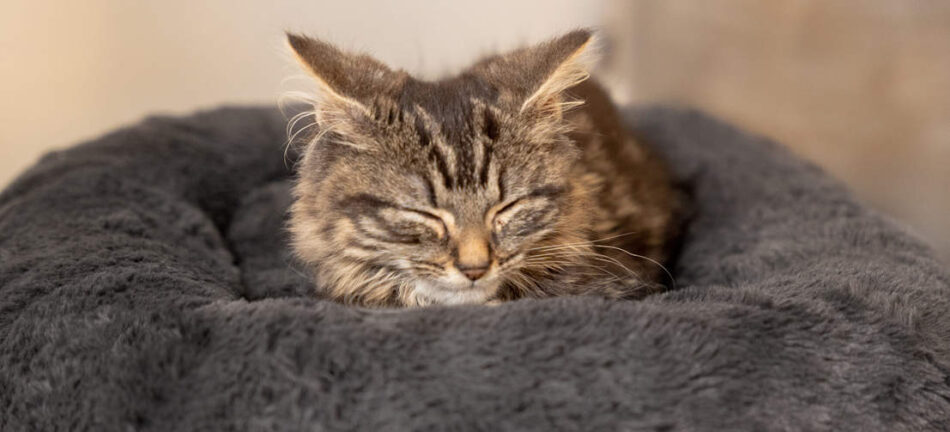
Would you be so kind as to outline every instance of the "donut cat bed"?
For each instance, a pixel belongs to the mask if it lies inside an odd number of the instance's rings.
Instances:
[[[519,301],[495,307],[449,307],[377,311],[347,307],[313,298],[285,248],[283,225],[290,174],[282,152],[285,118],[272,109],[228,107],[183,118],[153,118],[72,149],[50,154],[0,194],[0,430],[408,430],[431,429],[535,430],[950,430],[950,277],[927,248],[857,202],[827,176],[771,142],[745,134],[695,112],[653,108],[630,113],[630,127],[649,140],[673,163],[677,177],[692,189],[696,212],[673,270],[679,289],[635,302],[579,298]]]

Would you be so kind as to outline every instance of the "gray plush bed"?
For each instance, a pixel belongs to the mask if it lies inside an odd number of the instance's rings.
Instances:
[[[577,298],[520,301],[496,307],[451,307],[382,311],[349,308],[313,298],[286,250],[282,228],[289,178],[283,154],[285,118],[270,108],[229,108],[178,118],[153,118],[76,147],[49,155],[0,194],[0,430],[616,430],[645,431],[709,430],[950,431],[950,276],[927,248],[882,217],[857,203],[838,183],[773,143],[741,132],[695,112],[654,108],[630,112],[630,126],[658,147],[692,191],[696,212],[673,270],[679,289],[638,302]]]

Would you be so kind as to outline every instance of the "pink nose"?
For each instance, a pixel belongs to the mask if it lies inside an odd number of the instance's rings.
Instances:
[[[486,274],[488,270],[488,264],[484,265],[468,267],[457,266],[458,269],[469,279],[473,281],[477,280]]]

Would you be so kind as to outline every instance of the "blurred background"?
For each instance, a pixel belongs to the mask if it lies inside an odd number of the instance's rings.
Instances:
[[[274,103],[282,92],[299,88],[299,81],[284,79],[301,74],[283,48],[282,31],[288,29],[318,35],[350,49],[366,51],[390,64],[430,78],[455,71],[478,55],[544,39],[572,27],[591,26],[604,30],[611,50],[599,73],[622,103],[671,102],[696,106],[754,132],[775,138],[845,181],[866,203],[888,214],[930,242],[948,260],[950,255],[950,100],[950,2],[942,0],[782,1],[734,0],[584,0],[483,0],[478,2],[398,1],[289,1],[279,2],[91,0],[80,2],[0,1],[0,188],[47,151],[77,143],[153,113],[183,113],[224,103]]]

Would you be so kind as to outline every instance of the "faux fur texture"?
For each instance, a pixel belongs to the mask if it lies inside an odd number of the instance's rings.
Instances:
[[[291,266],[282,225],[288,198],[288,171],[283,160],[284,118],[271,109],[217,109],[185,118],[154,118],[86,144],[47,156],[0,195],[0,430],[651,430],[947,431],[950,421],[950,276],[927,248],[878,215],[857,204],[840,185],[780,147],[693,112],[652,108],[634,113],[631,125],[672,161],[677,175],[693,190],[696,212],[674,271],[679,289],[638,302],[575,298],[515,302],[495,307],[442,307],[372,312],[309,298],[307,281]]]

